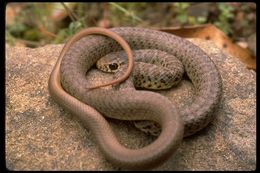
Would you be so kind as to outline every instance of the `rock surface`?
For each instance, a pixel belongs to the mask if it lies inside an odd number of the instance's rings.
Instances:
[[[14,47],[7,47],[6,52],[6,112],[5,131],[6,167],[11,170],[123,170],[110,164],[103,156],[99,149],[91,132],[81,124],[77,118],[58,105],[50,96],[48,90],[48,79],[63,45],[48,45],[43,47],[34,49]],[[256,169],[256,72],[245,69],[247,68],[235,58],[229,57],[225,55],[209,41],[193,40],[193,43],[200,46],[212,59],[216,64],[219,69],[223,82],[223,95],[219,109],[215,113],[216,118],[208,127],[191,137],[184,139],[180,147],[170,159],[162,165],[151,170],[252,170]],[[133,148],[144,146],[154,140],[154,138],[143,133],[136,129],[132,123],[108,119],[116,134],[124,145]],[[187,80],[183,80],[179,86],[168,91],[160,91],[160,93],[168,97],[177,105],[181,106],[192,102],[192,84]],[[102,83],[112,79],[111,75],[102,73],[94,69],[87,76],[90,82],[94,83]]]

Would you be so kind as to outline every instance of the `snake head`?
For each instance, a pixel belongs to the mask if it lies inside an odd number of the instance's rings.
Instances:
[[[125,64],[127,61],[127,60],[126,56],[122,56],[119,54],[115,52],[116,53],[111,53],[99,59],[96,64],[96,67],[100,70],[104,72],[115,73],[120,70],[121,65]]]

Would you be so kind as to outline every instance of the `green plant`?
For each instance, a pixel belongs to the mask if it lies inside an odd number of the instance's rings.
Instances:
[[[202,24],[206,22],[207,21],[206,17],[202,16],[195,17],[193,16],[189,16],[189,23],[193,25],[200,24]]]
[[[56,38],[55,37],[54,43],[58,43],[62,42],[67,38],[73,35],[77,32],[85,27],[86,25],[84,21],[84,17],[80,18],[79,20],[73,21],[69,24],[69,27],[59,30],[59,31]]]
[[[190,5],[190,3],[174,3],[174,5],[172,5],[176,8],[174,8],[176,13],[176,20],[180,22],[182,24],[184,24],[188,22],[188,15],[187,10]]]
[[[29,28],[25,25],[26,24],[19,22],[21,21],[16,20],[16,22],[12,25],[8,27],[7,28],[7,29],[10,33],[11,34],[18,37],[22,37],[24,32]]]
[[[231,6],[225,3],[218,3],[217,5],[218,9],[220,12],[219,17],[218,15],[218,20],[213,23],[218,27],[224,32],[228,35],[228,34],[232,33],[231,24],[230,25],[230,20],[234,18],[234,13],[233,15],[234,8]]]
[[[174,3],[174,8],[176,15],[176,20],[182,24],[200,24],[205,23],[207,19],[205,17],[201,16],[196,17],[192,16],[189,16],[188,13],[188,8],[190,7],[190,3]]]
[[[6,42],[12,46],[16,45],[15,44],[15,39],[10,32],[11,31],[6,30],[5,35]]]
[[[119,21],[123,23],[128,23],[135,24],[139,22],[143,22],[144,21],[135,14],[141,9],[146,7],[146,4],[144,3],[116,3],[110,2],[109,4],[111,7],[111,11],[112,15],[110,15],[112,22],[115,21]],[[126,16],[124,17],[126,18],[122,18],[122,15]]]

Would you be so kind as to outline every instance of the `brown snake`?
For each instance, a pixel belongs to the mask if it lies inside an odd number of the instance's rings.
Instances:
[[[169,158],[178,147],[183,136],[183,121],[185,126],[184,130],[185,136],[191,135],[205,127],[213,118],[212,113],[218,105],[221,96],[222,88],[221,78],[215,65],[205,53],[200,48],[185,40],[173,35],[153,30],[138,28],[123,27],[110,29],[111,33],[104,29],[94,28],[85,29],[72,37],[65,45],[50,76],[49,83],[49,90],[51,95],[56,101],[81,119],[93,133],[98,143],[106,158],[118,166],[135,169],[153,167]],[[174,55],[183,63],[185,69],[195,88],[195,94],[193,103],[186,109],[178,111],[176,107],[165,97],[157,93],[146,91],[140,91],[133,89],[124,89],[116,91],[101,89],[89,90],[89,86],[85,79],[85,74],[96,62],[101,57],[113,51],[122,50],[121,45],[128,50],[120,38],[115,41],[106,37],[99,35],[83,37],[90,34],[99,34],[106,35],[115,39],[114,32],[125,39],[132,49],[158,49]],[[159,137],[151,144],[140,149],[128,149],[122,146],[117,140],[111,128],[105,119],[101,114],[115,118],[129,120],[152,120],[157,122],[161,125],[162,131]],[[119,82],[123,81],[131,70],[131,60],[128,70]],[[111,83],[116,83],[119,81],[114,81]]]

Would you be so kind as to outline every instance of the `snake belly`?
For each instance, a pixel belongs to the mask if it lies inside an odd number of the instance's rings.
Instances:
[[[158,122],[162,127],[162,133],[155,142],[138,151],[122,149],[111,133],[105,134],[107,132],[97,127],[95,123],[85,122],[93,129],[99,143],[100,147],[111,161],[127,167],[136,168],[154,165],[163,161],[169,157],[169,153],[175,151],[179,143],[175,141],[170,143],[168,139],[173,138],[180,140],[182,136],[181,131],[173,127],[180,126],[178,116],[172,116],[178,114],[177,108],[166,98],[159,94],[148,91],[137,91],[133,89],[127,89],[116,91],[109,91],[100,89],[89,91],[85,88],[88,84],[85,79],[85,74],[96,62],[100,58],[111,52],[123,50],[115,41],[102,36],[88,36],[81,39],[74,44],[63,57],[60,69],[62,85],[66,91],[78,99],[94,108],[104,115],[119,119],[138,120],[152,120]],[[212,121],[214,111],[218,105],[221,97],[222,87],[221,78],[215,65],[210,59],[206,53],[196,46],[188,41],[176,36],[162,32],[148,29],[129,27],[121,27],[117,28],[112,28],[111,31],[115,32],[126,40],[132,49],[156,49],[164,51],[175,56],[181,61],[188,76],[194,85],[195,91],[194,102],[185,109],[179,111],[182,117],[184,124],[184,135],[189,136],[206,127],[208,123]],[[156,147],[161,150],[155,154],[152,147]],[[110,129],[107,124],[103,123],[104,129]],[[116,150],[110,146],[118,146]],[[101,117],[99,121],[104,121]]]

